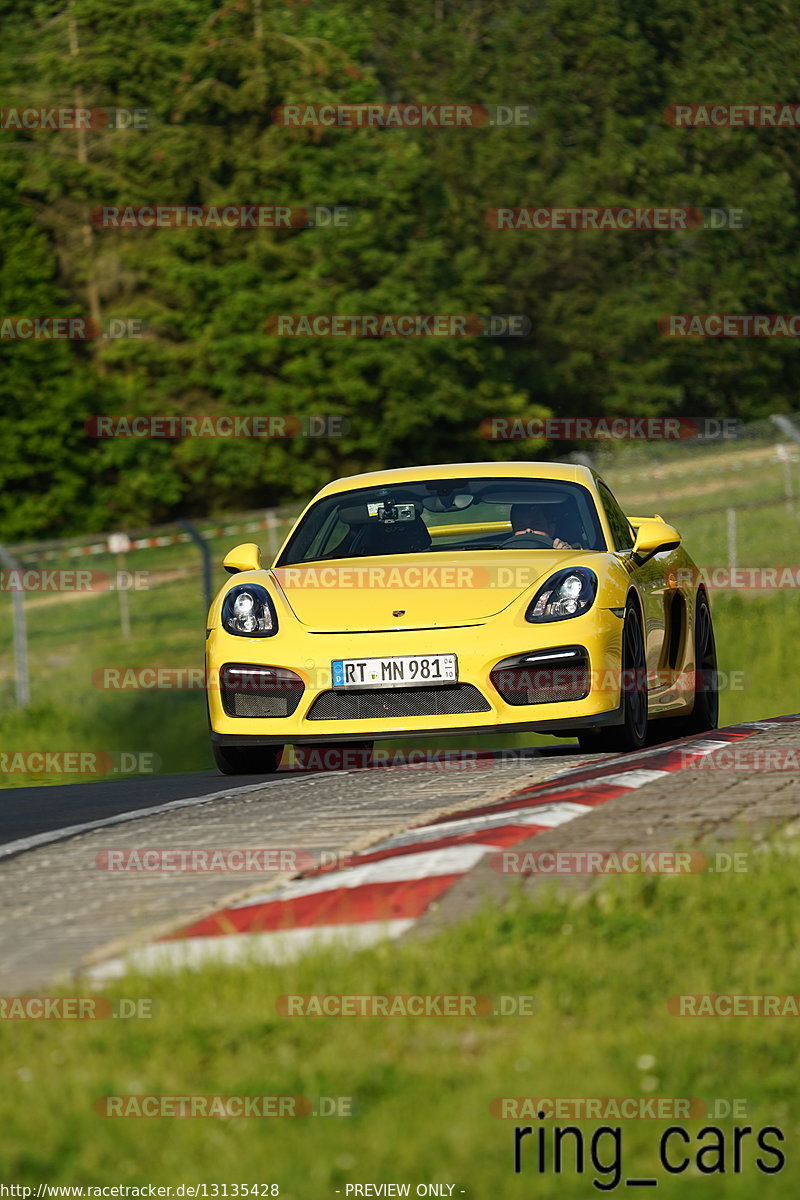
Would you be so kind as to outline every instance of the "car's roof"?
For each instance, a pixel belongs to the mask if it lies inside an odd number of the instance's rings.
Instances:
[[[494,461],[444,464],[399,468],[365,473],[341,478],[331,482],[318,492],[318,497],[326,496],[353,489],[441,479],[501,478],[559,480],[579,483],[594,488],[595,476],[590,469],[582,465],[567,463],[533,462],[498,462]]]

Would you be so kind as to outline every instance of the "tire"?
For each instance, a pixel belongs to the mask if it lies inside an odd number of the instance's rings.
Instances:
[[[298,767],[309,770],[323,771],[361,769],[371,766],[374,742],[369,741],[362,742],[306,744],[298,744],[293,747]]]
[[[694,689],[694,706],[690,715],[676,719],[674,723],[677,731],[673,736],[680,737],[709,731],[718,728],[719,704],[719,692],[715,638],[709,604],[706,595],[699,593],[696,604],[694,630],[695,656]]]
[[[621,701],[623,712],[623,721],[621,725],[608,727],[598,731],[579,733],[578,739],[581,750],[586,753],[632,751],[642,749],[647,737],[648,715],[646,655],[641,622],[636,607],[628,600],[625,614],[622,635],[622,656]]]
[[[224,775],[262,775],[271,774],[277,771],[284,748],[280,746],[241,746],[221,745],[212,741],[212,752],[217,769]]]

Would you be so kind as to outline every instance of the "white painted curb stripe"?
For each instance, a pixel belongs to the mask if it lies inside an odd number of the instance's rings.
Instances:
[[[552,804],[544,804],[538,807],[527,806],[523,808],[506,810],[492,817],[486,816],[449,821],[430,826],[422,827],[370,847],[368,853],[389,849],[399,848],[482,829],[512,825],[527,825],[547,827],[554,827],[590,811],[593,806],[571,802],[563,801]]]
[[[357,922],[334,926],[308,926],[284,931],[228,936],[184,938],[153,943],[90,969],[87,973],[92,982],[122,977],[128,969],[153,970],[200,966],[206,962],[285,962],[297,958],[313,945],[368,946],[386,938],[398,937],[413,926],[417,918],[378,922]],[[231,908],[243,909],[284,900],[378,883],[402,882],[453,874],[462,875],[496,847],[488,844],[475,843],[397,856],[289,884],[261,896],[250,897]],[[478,829],[517,824],[554,827],[587,812],[594,806],[556,799],[559,793],[577,788],[601,789],[615,786],[634,790],[667,777],[681,768],[666,770],[633,767],[618,773],[602,774],[572,785],[567,783],[547,789],[553,801],[475,818],[457,817],[451,821],[421,827],[372,847],[371,851],[405,847]],[[229,791],[211,796],[176,802],[86,825],[92,828],[179,807],[202,803],[234,793]],[[686,747],[687,754],[705,755],[730,745],[729,741],[697,738]],[[778,717],[767,722],[750,722],[750,727],[771,728],[786,721]],[[663,748],[654,748],[647,756],[663,753]],[[266,785],[261,784],[236,791],[251,791]],[[52,841],[70,831],[58,831]]]
[[[648,784],[668,777],[674,773],[667,770],[640,768],[642,769],[633,769],[616,774],[604,775],[590,786],[615,786],[633,789],[637,789]]]
[[[346,868],[285,885],[281,888],[251,897],[229,907],[232,911],[276,901],[293,900],[297,898],[342,889],[350,889],[370,884],[400,882],[466,873],[479,861],[488,848],[474,843],[419,853],[419,855],[403,855],[351,868]]]
[[[98,984],[121,978],[129,971],[138,970],[145,973],[198,968],[208,964],[243,964],[248,962],[276,965],[294,961],[310,950],[330,946],[342,946],[349,949],[367,948],[387,938],[393,939],[402,935],[416,922],[412,917],[380,922],[306,927],[279,932],[212,937],[199,937],[156,943],[134,949],[130,953],[88,969],[85,974],[90,982]]]
[[[703,757],[713,753],[721,749],[729,749],[736,746],[736,742],[710,740],[708,739],[703,739],[692,743],[691,746],[682,751],[683,757]]]

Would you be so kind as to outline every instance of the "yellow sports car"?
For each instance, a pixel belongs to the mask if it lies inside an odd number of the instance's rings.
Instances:
[[[578,738],[582,749],[637,749],[646,742],[650,721],[673,737],[716,727],[718,706],[716,655],[709,600],[701,578],[676,531],[659,517],[627,518],[602,479],[589,467],[545,463],[471,463],[386,470],[337,480],[323,488],[302,513],[271,567],[263,567],[256,544],[238,545],[223,562],[232,577],[211,605],[207,625],[207,690],[212,748],[222,773],[262,773],[276,769],[284,747],[370,747],[375,739],[529,731]]]

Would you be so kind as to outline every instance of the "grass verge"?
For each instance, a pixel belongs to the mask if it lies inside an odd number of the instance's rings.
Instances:
[[[587,1139],[584,1175],[576,1175],[570,1142],[561,1174],[538,1173],[533,1138],[528,1138],[521,1176],[512,1173],[514,1121],[492,1117],[489,1104],[498,1097],[664,1097],[744,1100],[746,1120],[719,1119],[725,1145],[725,1173],[702,1174],[695,1164],[704,1119],[685,1122],[691,1166],[672,1177],[657,1162],[658,1143],[667,1123],[656,1120],[610,1121],[622,1129],[622,1192],[627,1178],[657,1178],[659,1195],[738,1198],[796,1194],[800,1184],[796,1059],[797,1017],[682,1018],[671,1015],[666,1000],[675,993],[788,993],[795,990],[800,966],[800,881],[794,855],[749,854],[747,874],[631,877],[607,881],[591,898],[575,902],[550,891],[533,901],[517,892],[502,911],[494,907],[424,943],[385,945],[352,956],[328,952],[280,968],[248,967],[126,981],[105,995],[154,997],[160,1008],[153,1020],[0,1022],[0,1054],[6,1082],[0,1097],[0,1158],[10,1181],[95,1184],[278,1183],[281,1197],[314,1200],[345,1193],[346,1184],[392,1182],[455,1184],[453,1195],[571,1197],[594,1195],[593,1177],[607,1185],[614,1176],[594,1170],[588,1141],[598,1122],[576,1121]],[[350,1117],[289,1119],[108,1119],[93,1112],[98,1097],[123,1094],[353,1096],[356,1110]],[[534,1015],[526,1017],[288,1017],[277,1014],[276,999],[289,993],[533,995]],[[758,1171],[755,1134],[744,1138],[740,1174],[733,1169],[733,1125],[781,1127],[787,1163],[777,1180]]]

